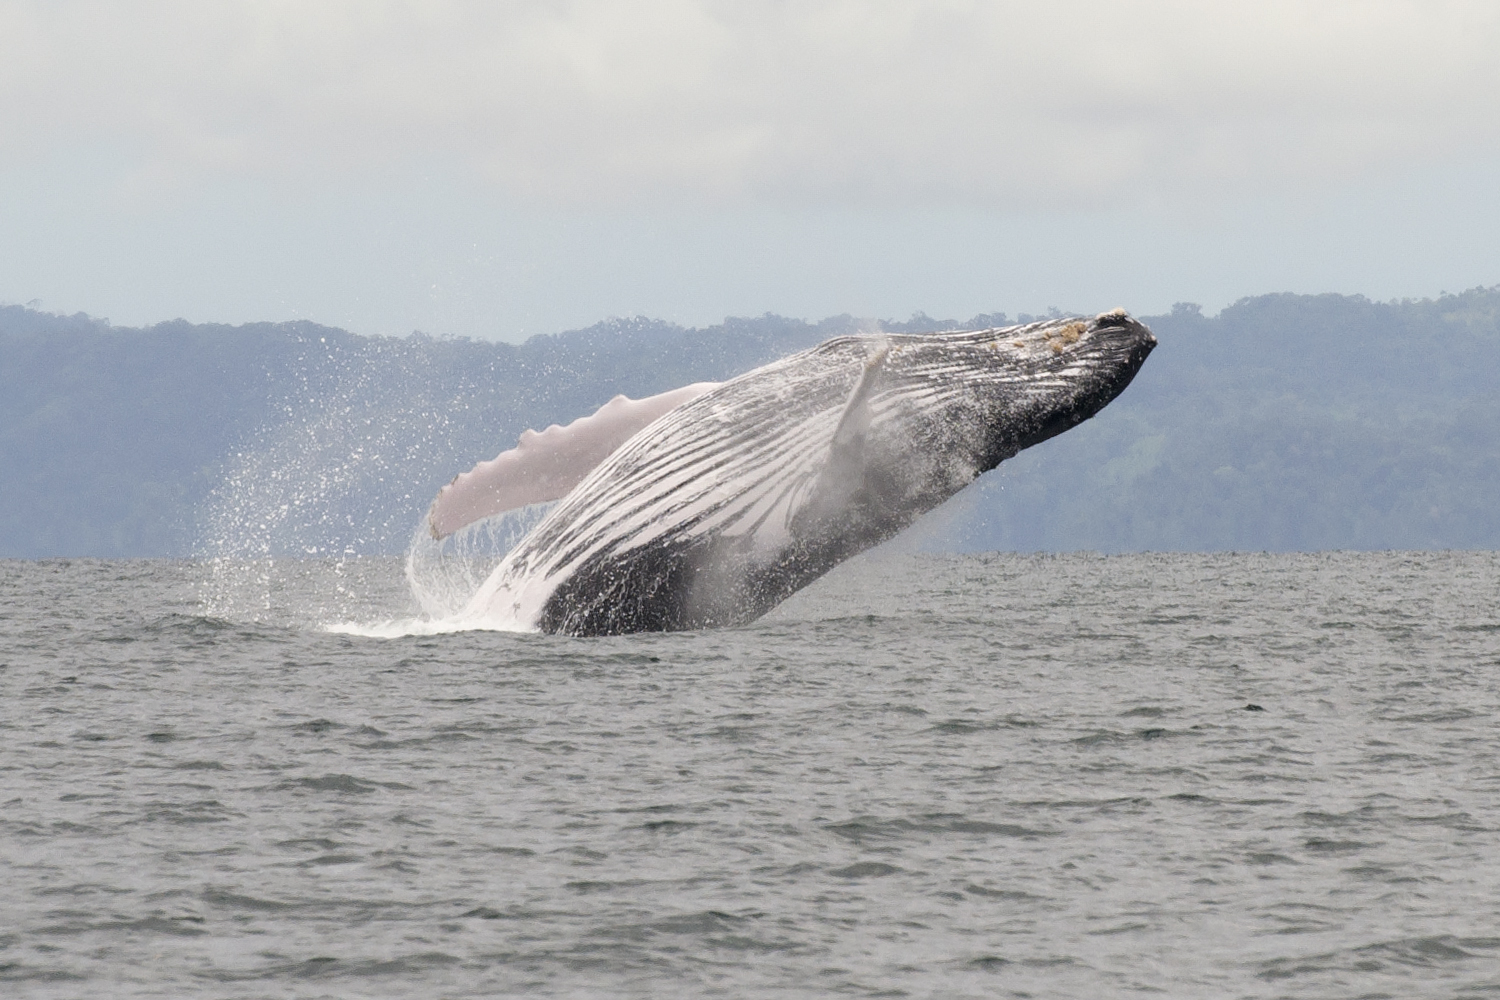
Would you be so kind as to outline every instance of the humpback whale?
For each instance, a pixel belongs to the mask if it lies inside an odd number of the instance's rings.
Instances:
[[[518,448],[458,478],[433,502],[428,526],[435,537],[508,506],[561,497],[555,508],[504,557],[459,615],[476,628],[501,623],[582,636],[729,626],[752,621],[841,562],[891,537],[1000,462],[1093,416],[1128,385],[1156,343],[1151,331],[1119,309],[1090,318],[1059,318],[1009,328],[838,337],[720,384],[702,383],[638,402],[618,397],[592,418],[524,436]]]

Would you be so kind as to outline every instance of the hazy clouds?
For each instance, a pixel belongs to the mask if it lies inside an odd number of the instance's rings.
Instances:
[[[139,321],[182,314],[201,320],[307,316],[368,331],[424,329],[511,336],[633,311],[694,322],[773,309],[803,316],[1128,305],[1141,310],[1287,288],[1405,295],[1500,279],[1500,106],[1500,3],[1391,0],[1223,2],[692,2],[32,2],[0,0],[0,298]]]
[[[505,191],[572,205],[657,198],[807,200],[913,199],[986,204],[1093,201],[1189,185],[1278,185],[1331,180],[1394,162],[1436,158],[1497,141],[1500,5],[1487,2],[1138,2],[1059,0],[1049,3],[716,2],[258,3],[11,3],[0,6],[0,137],[6,157],[34,157],[97,141],[125,146],[143,183],[188,172],[366,171],[444,157]]]

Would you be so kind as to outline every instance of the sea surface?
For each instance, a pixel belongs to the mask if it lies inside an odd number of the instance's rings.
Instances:
[[[853,561],[753,626],[720,631],[585,640],[513,633],[400,634],[407,601],[397,560],[280,564],[258,602],[205,603],[211,567],[199,562],[0,561],[0,994],[9,997],[1112,997],[1475,997],[1500,994],[1500,554],[1482,553],[942,557],[878,554]]]

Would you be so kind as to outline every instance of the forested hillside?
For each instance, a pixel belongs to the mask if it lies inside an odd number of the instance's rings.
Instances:
[[[273,551],[399,551],[430,497],[456,473],[514,443],[521,430],[580,417],[620,392],[637,397],[699,379],[721,379],[856,326],[846,317],[814,325],[776,318],[733,320],[705,332],[646,320],[614,321],[517,345],[413,335],[405,339],[367,338],[306,322],[231,327],[170,322],[143,329],[115,328],[82,315],[63,317],[0,306],[0,557],[186,555],[202,549],[206,532],[223,532],[226,513],[276,522],[261,537]]]
[[[227,521],[257,525],[243,536],[267,553],[399,551],[437,488],[459,471],[511,444],[521,430],[583,415],[619,391],[637,397],[697,380],[722,378],[839,333],[878,328],[844,316],[813,324],[770,316],[695,330],[647,320],[614,321],[517,345],[429,337],[365,338],[309,323],[214,326],[174,322],[136,330],[12,306],[0,308],[0,555],[178,556],[221,544]],[[919,536],[927,547],[1072,550],[1500,547],[1500,405],[1493,390],[1500,371],[1499,287],[1417,302],[1375,303],[1358,297],[1270,295],[1244,300],[1210,318],[1188,304],[1147,320],[1162,342],[1131,388],[1096,419],[1012,460],[951,503]],[[885,328],[916,331],[960,324],[921,316]],[[1000,314],[961,323],[1004,323]]]
[[[1355,297],[1272,295],[1243,300],[1210,319],[1187,305],[1148,321],[1161,343],[1131,387],[1096,420],[1010,461],[961,498],[962,513],[954,512],[955,543],[970,549],[1277,550],[1500,547],[1500,287],[1429,301],[1380,304]]]

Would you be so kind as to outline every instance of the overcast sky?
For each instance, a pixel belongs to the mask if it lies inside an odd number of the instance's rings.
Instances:
[[[1245,295],[1284,290],[1419,298],[1500,280],[1500,2],[1059,0],[1032,2],[430,2],[0,2],[0,301],[109,317],[117,324],[307,318],[365,333],[446,333],[514,340],[636,313],[695,325],[768,312],[814,319],[838,313],[901,319],[916,311],[961,318],[983,311],[1161,311],[1184,299],[1214,310]]]

